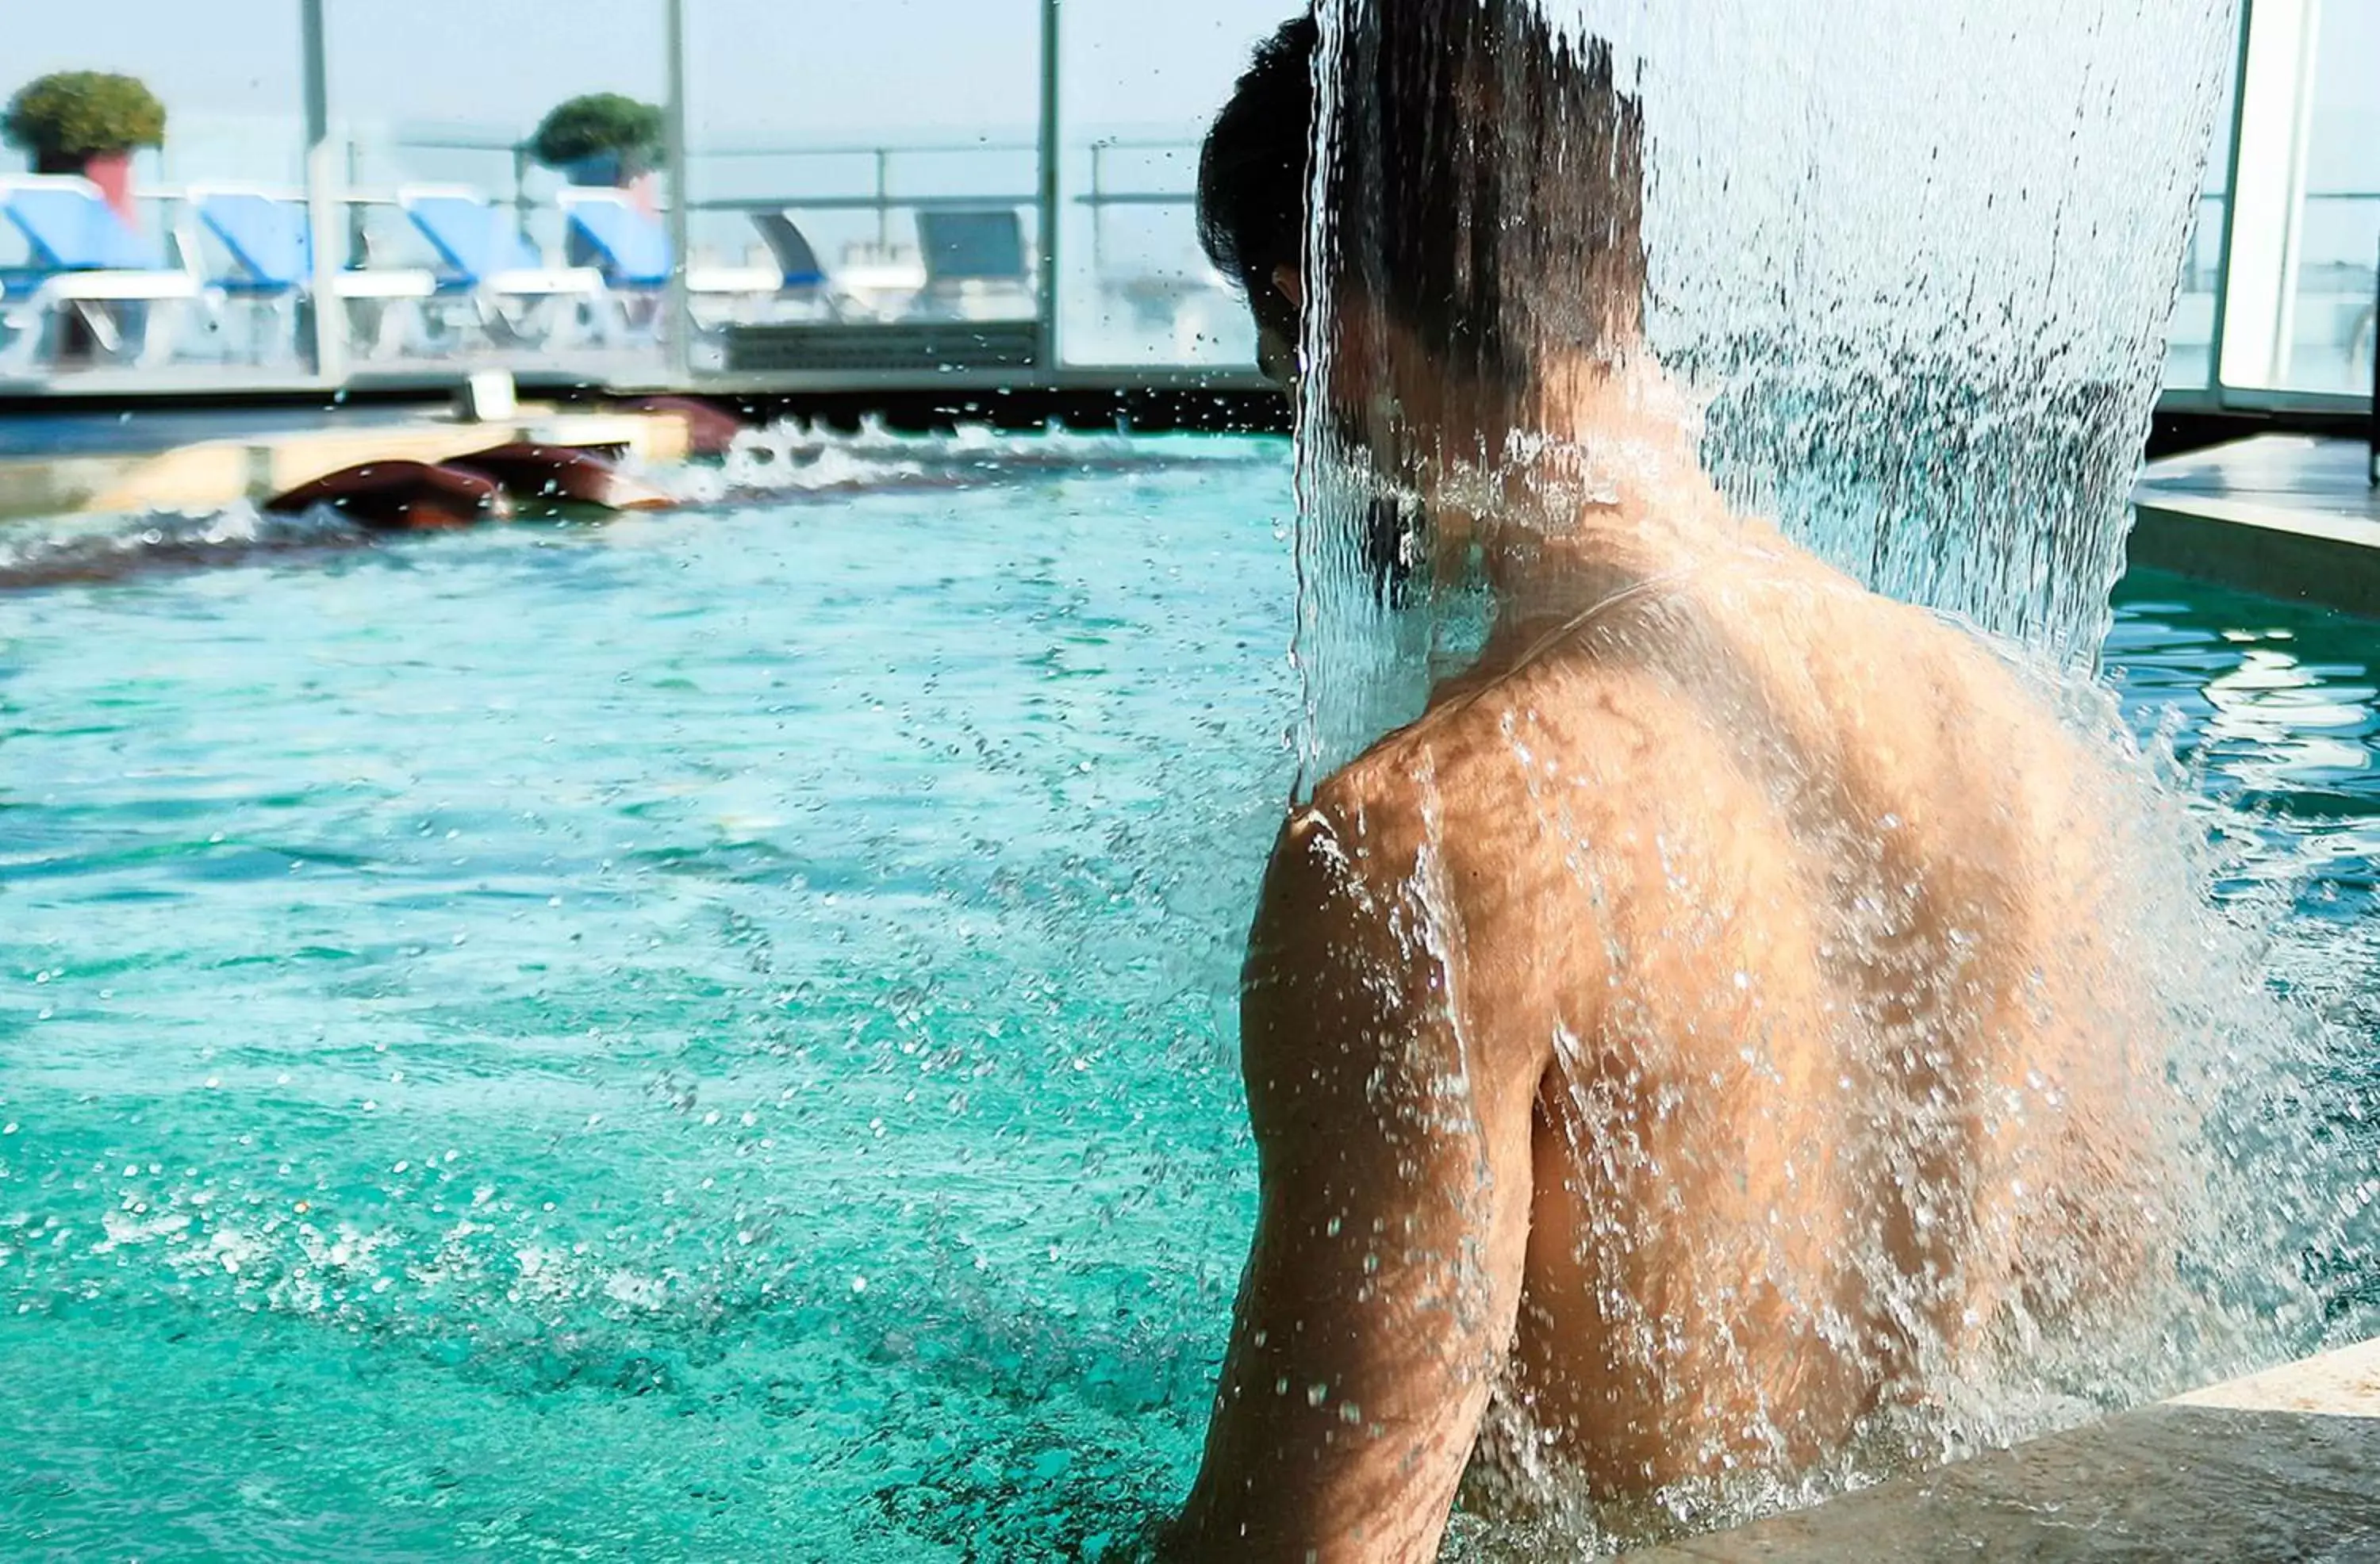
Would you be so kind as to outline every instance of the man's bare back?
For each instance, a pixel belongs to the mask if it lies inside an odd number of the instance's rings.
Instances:
[[[2019,679],[1965,633],[1860,588],[1751,523],[1725,539],[1609,568],[1589,543],[1572,590],[1540,560],[1534,612],[1508,613],[1474,673],[1329,782],[1287,824],[1269,873],[1246,968],[1243,1050],[1263,1171],[1263,1213],[1188,1534],[1246,1558],[1428,1558],[1492,1401],[1538,1454],[1600,1493],[1636,1492],[1740,1467],[1790,1469],[1837,1447],[1863,1415],[1973,1364],[2015,1315],[2050,1316],[2143,1258],[2155,1228],[2133,1045],[2138,1001],[2114,982],[2097,915],[2108,900],[2100,772]]]

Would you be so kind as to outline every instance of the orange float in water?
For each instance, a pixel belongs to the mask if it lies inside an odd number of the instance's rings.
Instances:
[[[562,504],[589,505],[613,510],[665,508],[674,503],[664,491],[622,473],[601,455],[582,448],[516,443],[455,458],[446,467],[492,479],[514,501],[525,503],[532,514]]]
[[[511,510],[497,480],[480,472],[409,460],[370,462],[337,471],[287,491],[267,502],[264,509],[275,514],[298,514],[319,506],[330,508],[365,527],[378,530],[423,530],[460,527],[508,517]]]
[[[665,491],[620,472],[603,455],[580,448],[515,442],[434,465],[410,460],[377,461],[342,469],[275,497],[265,504],[269,512],[290,514],[325,505],[366,527],[382,530],[424,530],[553,514],[574,506],[612,511],[662,509],[675,503]]]

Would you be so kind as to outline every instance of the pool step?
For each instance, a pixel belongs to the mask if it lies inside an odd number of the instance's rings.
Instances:
[[[2240,1380],[1754,1525],[1627,1556],[1638,1564],[1835,1564],[1839,1561],[2028,1560],[2212,1560],[2246,1564],[2267,1560],[2380,1561],[2380,1341]]]

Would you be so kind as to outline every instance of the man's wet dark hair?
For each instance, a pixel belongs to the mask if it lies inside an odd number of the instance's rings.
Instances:
[[[1343,115],[1324,188],[1337,239],[1336,282],[1358,286],[1447,365],[1493,383],[1524,385],[1544,346],[1607,355],[1627,348],[1641,329],[1645,271],[1643,239],[1643,118],[1639,100],[1618,91],[1609,45],[1560,37],[1532,0],[1395,0],[1371,9],[1344,41],[1337,78]],[[1217,267],[1245,287],[1259,322],[1294,344],[1296,315],[1271,283],[1275,268],[1304,261],[1320,30],[1312,13],[1290,21],[1263,44],[1208,133],[1199,166],[1198,217],[1201,243]]]

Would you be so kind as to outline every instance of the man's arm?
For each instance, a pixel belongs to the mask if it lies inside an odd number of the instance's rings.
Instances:
[[[1428,916],[1416,867],[1419,832],[1350,825],[1361,811],[1327,803],[1293,816],[1275,850],[1252,940],[1243,995],[1243,1061],[1260,1164],[1261,1210],[1199,1478],[1173,1537],[1176,1557],[1241,1560],[1402,1561],[1432,1558],[1512,1340],[1527,1239],[1532,1117],[1539,1065],[1483,1058],[1459,1024],[1457,936]]]

